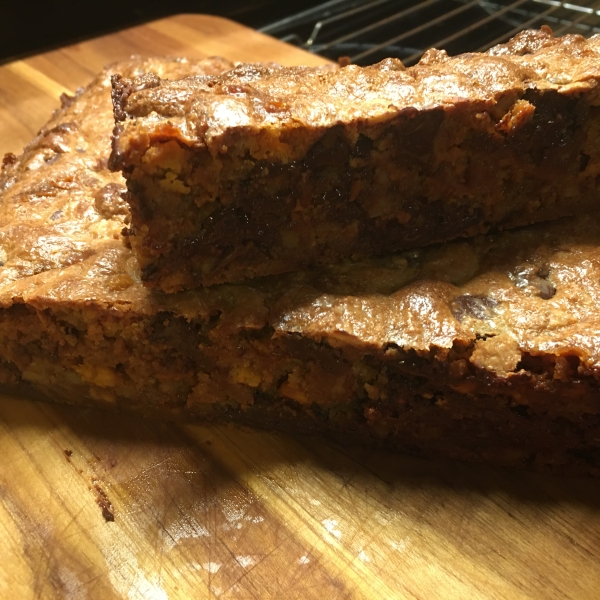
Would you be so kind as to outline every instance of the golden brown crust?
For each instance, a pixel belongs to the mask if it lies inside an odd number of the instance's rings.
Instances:
[[[213,154],[219,154],[223,145],[231,146],[238,142],[236,136],[250,136],[265,128],[277,139],[286,128],[294,143],[283,142],[288,160],[302,157],[323,128],[338,124],[359,126],[369,120],[385,121],[408,107],[421,111],[452,106],[462,102],[477,103],[482,111],[487,110],[509,91],[521,96],[527,89],[552,90],[568,95],[595,88],[600,80],[600,35],[586,39],[576,34],[556,38],[547,30],[531,30],[522,33],[506,44],[495,47],[483,54],[465,54],[450,58],[444,51],[429,50],[418,65],[405,69],[399,60],[389,59],[370,67],[347,66],[338,70],[326,70],[316,67],[271,68],[252,64],[243,65],[215,78],[191,78],[154,85],[133,92],[117,101],[123,114],[136,120],[122,136],[121,145],[125,150],[137,127],[153,130],[162,119],[167,119],[181,141],[187,145],[207,146]]]

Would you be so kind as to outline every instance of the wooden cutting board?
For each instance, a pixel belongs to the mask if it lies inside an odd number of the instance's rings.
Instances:
[[[314,439],[299,439],[231,427],[182,425],[6,398],[0,398],[0,598],[172,600],[180,598],[277,599],[454,599],[482,598],[597,599],[600,594],[600,481],[558,478],[339,447]],[[221,18],[181,15],[0,67],[0,152],[19,152],[58,105],[58,95],[84,85],[103,65],[134,53],[202,56],[219,54],[236,61],[276,61],[286,64],[318,64],[325,61]]]

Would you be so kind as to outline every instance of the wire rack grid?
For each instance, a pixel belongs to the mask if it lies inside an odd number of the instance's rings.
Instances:
[[[575,32],[587,36],[600,33],[600,0],[578,0],[574,2],[563,2],[556,0],[330,0],[265,26],[260,30],[310,51],[335,60],[348,56],[353,64],[372,64],[385,57],[399,57],[407,66],[416,63],[424,52],[431,47],[444,48],[451,54],[472,51],[483,51],[496,44],[504,42],[521,30],[530,27],[551,26],[557,36]]]

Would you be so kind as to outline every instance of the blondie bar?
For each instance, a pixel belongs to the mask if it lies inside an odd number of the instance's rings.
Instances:
[[[181,81],[146,80],[141,84],[124,77],[115,79],[115,113],[117,121],[111,165],[125,174],[132,214],[131,239],[146,285],[169,292],[334,263],[343,258],[371,256],[585,212],[599,205],[600,163],[600,35],[587,39],[572,34],[558,39],[548,30],[528,31],[486,53],[448,57],[444,51],[429,50],[417,66],[406,69],[392,58],[370,67],[349,66],[336,70],[245,65],[213,78],[187,78]]]

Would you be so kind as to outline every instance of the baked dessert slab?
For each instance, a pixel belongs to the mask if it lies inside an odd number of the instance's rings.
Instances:
[[[128,218],[122,178],[107,169],[111,123],[109,76],[114,72],[154,71],[167,76],[174,72],[229,68],[228,63],[215,59],[207,63],[141,61],[118,65],[100,75],[86,90],[68,100],[20,157],[6,156],[0,180],[0,390],[75,404],[90,404],[182,418],[200,418],[327,435],[346,443],[374,444],[398,450],[567,473],[600,474],[600,217],[592,215],[375,258],[252,281],[252,285],[223,285],[170,295],[144,287],[137,261],[121,232]]]
[[[400,62],[391,59],[370,67],[349,66],[335,70],[244,65],[210,80],[190,78],[180,81],[145,81],[143,86],[125,77],[114,81],[115,115],[117,120],[111,164],[126,176],[132,214],[131,239],[146,285],[169,292],[300,269],[310,265],[332,264],[346,257],[361,258],[585,212],[598,205],[600,164],[600,38],[569,35],[558,39],[547,29],[526,32],[484,54],[467,54],[450,58],[443,51],[429,50],[417,66],[405,69]]]

